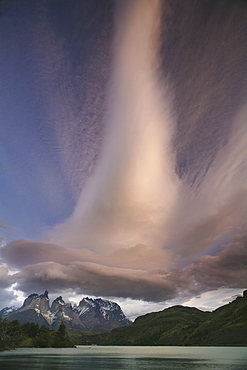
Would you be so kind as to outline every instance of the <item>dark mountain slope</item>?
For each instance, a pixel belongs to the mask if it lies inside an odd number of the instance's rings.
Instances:
[[[194,345],[198,344],[203,345],[239,345],[247,345],[247,291],[245,291],[243,297],[238,297],[232,302],[213,311],[204,323],[199,326],[188,338],[185,344]]]
[[[243,297],[237,297],[234,301],[211,312],[205,312],[194,308],[179,306],[170,307],[160,312],[148,314],[137,318],[133,324],[127,327],[117,328],[111,331],[107,336],[107,344],[122,345],[216,345],[247,345],[247,291],[245,291]]]

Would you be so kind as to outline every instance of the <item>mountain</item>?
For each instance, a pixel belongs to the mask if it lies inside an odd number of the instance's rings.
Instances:
[[[176,346],[180,345],[193,346],[206,346],[210,345],[215,346],[234,345],[238,346],[247,345],[247,290],[245,290],[242,297],[237,297],[234,301],[211,312],[205,312],[195,308],[180,306],[174,306],[159,312],[146,314],[137,318],[134,323],[127,327],[117,328],[113,330],[103,338],[104,344],[119,345],[159,345]]]
[[[69,303],[65,303],[62,298],[63,297],[59,296],[52,303],[50,311],[53,317],[53,319],[51,323],[50,324],[53,330],[54,329],[58,329],[61,323],[63,322],[67,325],[66,326],[74,329],[85,330],[90,330],[94,328],[93,326],[89,327],[87,323],[83,323],[76,311],[76,306],[72,307],[73,306]]]
[[[117,303],[99,298],[97,299],[92,299],[87,297],[80,301],[78,307],[74,307],[74,310],[78,315],[81,321],[87,323],[88,327],[94,327],[110,329],[121,326],[125,326],[131,324],[131,321],[126,318],[122,311],[120,307]],[[118,324],[121,323],[121,325]]]
[[[78,305],[73,306],[69,303],[64,302],[61,296],[58,297],[53,301],[51,307],[48,295],[48,291],[46,291],[40,295],[33,293],[26,298],[21,308],[17,309],[13,308],[5,308],[0,311],[0,315],[10,321],[18,320],[20,323],[31,322],[54,329],[58,329],[62,321],[68,328],[77,329],[85,331],[99,331],[110,330],[117,327],[129,325],[132,322],[126,318],[118,304],[107,300],[86,298],[82,299]]]
[[[6,307],[1,310],[0,311],[0,317],[4,318],[8,316],[11,313],[17,310],[18,308],[14,306],[10,306],[12,307]]]

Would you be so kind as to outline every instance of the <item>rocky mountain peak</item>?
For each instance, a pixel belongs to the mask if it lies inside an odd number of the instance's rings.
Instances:
[[[54,303],[55,302],[61,305],[65,305],[65,302],[62,298],[62,296],[60,296],[56,298],[53,302]]]
[[[87,297],[82,299],[79,304],[72,307],[71,303],[66,303],[61,296],[58,296],[52,303],[50,308],[48,292],[47,289],[43,294],[39,295],[37,293],[33,293],[26,298],[22,307],[13,311],[6,309],[4,315],[10,320],[17,320],[21,322],[32,322],[47,326],[57,330],[62,322],[69,327],[82,330],[103,329],[111,329],[116,327],[129,325],[131,322],[126,318],[118,304],[101,298],[94,299]]]
[[[43,311],[46,310],[46,311],[49,310],[49,304],[48,291],[46,290],[43,294],[39,295],[37,293],[33,293],[26,298],[21,309],[29,308],[32,309],[36,309],[37,312],[41,310]]]
[[[81,320],[87,322],[89,326],[96,325],[94,326],[111,329],[115,327],[128,325],[131,323],[125,316],[122,311],[120,307],[117,303],[99,298],[94,299],[87,297],[80,301],[78,307],[73,308],[78,314]]]
[[[48,295],[48,291],[46,289],[45,292],[42,294],[40,296],[41,300],[43,298],[49,299]]]
[[[79,303],[79,306],[89,305],[93,307],[95,306],[94,299],[87,297],[83,298]]]
[[[40,296],[36,293],[33,293],[29,295],[27,299],[35,299],[39,297]]]

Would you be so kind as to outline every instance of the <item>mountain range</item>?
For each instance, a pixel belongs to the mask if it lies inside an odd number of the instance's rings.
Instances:
[[[131,324],[131,321],[126,318],[120,307],[117,303],[99,298],[95,299],[86,297],[81,300],[78,305],[73,306],[69,303],[65,303],[61,296],[57,297],[50,306],[48,291],[46,291],[40,295],[33,293],[25,299],[23,304],[20,308],[10,307],[6,307],[0,311],[0,317],[5,318],[9,321],[18,320],[20,323],[31,322],[48,327],[52,329],[58,329],[62,321],[67,327],[84,331],[99,331],[110,330],[117,327],[125,326]]]
[[[53,329],[58,329],[62,321],[69,329],[78,329],[69,333],[75,336],[75,343],[88,344],[119,345],[154,345],[177,346],[247,346],[247,290],[244,290],[243,296],[239,296],[231,302],[212,311],[202,311],[194,307],[187,307],[179,305],[167,308],[162,311],[150,313],[139,317],[132,323],[126,317],[117,303],[99,298],[95,299],[86,297],[81,300],[78,305],[73,305],[64,302],[61,296],[57,297],[50,305],[47,291],[40,295],[34,293],[28,296],[20,308],[6,307],[0,311],[0,317],[5,318],[9,321],[17,320],[21,323],[32,322]]]

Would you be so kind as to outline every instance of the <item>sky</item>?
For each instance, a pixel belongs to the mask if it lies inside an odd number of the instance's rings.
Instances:
[[[239,0],[189,0],[38,0],[0,0],[0,201],[0,305],[21,304],[22,298],[34,292],[41,293],[47,289],[52,296],[62,295],[71,301],[78,301],[84,296],[109,298],[118,302],[129,317],[165,308],[169,305],[184,304],[210,310],[230,301],[246,288],[247,276],[247,162],[247,72],[246,68],[247,46],[246,28],[247,4]]]

